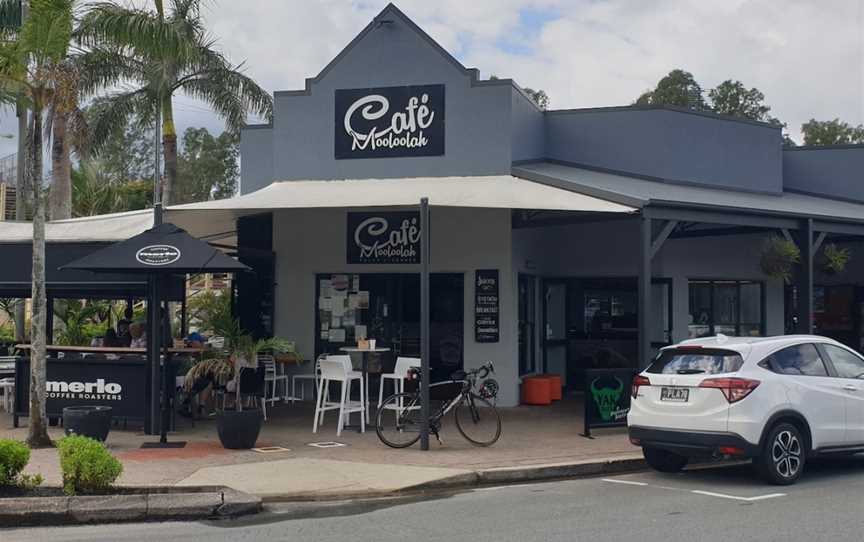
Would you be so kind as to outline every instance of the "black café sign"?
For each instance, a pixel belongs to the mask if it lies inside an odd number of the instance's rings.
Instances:
[[[179,249],[170,245],[151,245],[138,250],[136,254],[136,260],[144,265],[159,266],[168,265],[175,262],[180,258],[181,254]]]
[[[444,85],[425,85],[358,89],[341,89],[335,91],[335,159],[342,159],[427,156],[444,155],[445,115],[445,96]]]
[[[420,235],[419,212],[415,211],[402,212],[357,213],[349,212],[347,218],[347,262],[355,264],[415,264],[420,262]]]

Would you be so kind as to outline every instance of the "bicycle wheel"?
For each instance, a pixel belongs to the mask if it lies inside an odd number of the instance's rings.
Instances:
[[[499,439],[501,432],[501,419],[495,407],[485,399],[473,394],[471,394],[458,405],[455,410],[455,420],[457,428],[464,438],[475,445],[484,447],[492,445]]]
[[[377,411],[376,420],[376,432],[380,440],[385,444],[393,448],[406,448],[417,442],[420,438],[421,416],[421,405],[418,395],[410,393],[400,393],[389,396]]]

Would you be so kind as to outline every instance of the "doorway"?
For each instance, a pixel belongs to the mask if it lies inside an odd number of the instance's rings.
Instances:
[[[391,348],[391,352],[382,361],[384,372],[390,372],[397,356],[420,357],[420,274],[364,273],[360,274],[318,274],[316,280],[316,357],[324,353],[337,354],[342,346],[354,346],[360,336],[376,339],[378,346]],[[430,277],[430,370],[433,381],[443,380],[464,367],[464,275],[457,273],[432,273]]]

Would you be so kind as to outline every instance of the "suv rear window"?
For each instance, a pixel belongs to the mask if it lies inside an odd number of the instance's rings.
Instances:
[[[663,351],[647,369],[647,373],[660,374],[705,374],[709,375],[736,372],[743,364],[743,358],[736,352],[717,349],[676,349]]]

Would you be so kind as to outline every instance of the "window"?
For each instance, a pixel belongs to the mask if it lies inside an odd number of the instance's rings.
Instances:
[[[788,347],[778,351],[767,358],[764,363],[771,370],[776,373],[789,375],[806,376],[827,376],[828,374],[822,359],[816,347],[812,344],[803,344]]]
[[[764,332],[763,287],[762,282],[744,281],[690,281],[689,286],[689,301],[690,311],[689,336],[693,338],[714,335],[719,333],[735,336],[761,336]]]
[[[844,378],[859,378],[864,377],[864,359],[853,353],[845,349],[833,345],[825,344],[823,347],[827,353],[839,377]]]
[[[648,373],[659,374],[705,374],[709,375],[736,372],[743,364],[743,358],[736,352],[711,349],[701,349],[697,351],[680,349],[663,351],[647,370]]]

